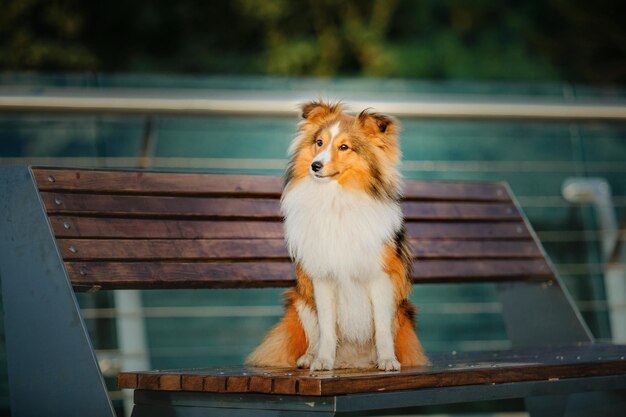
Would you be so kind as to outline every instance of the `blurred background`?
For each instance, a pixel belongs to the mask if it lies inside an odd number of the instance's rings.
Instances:
[[[0,164],[19,164],[265,174],[281,174],[286,163],[286,149],[297,128],[297,103],[320,97],[343,100],[354,112],[366,107],[396,115],[402,123],[403,172],[406,178],[451,180],[508,181],[595,336],[600,340],[626,342],[626,296],[623,286],[626,269],[626,3],[618,1],[551,0],[467,1],[438,0],[298,1],[281,0],[185,1],[156,1],[0,0]],[[115,389],[115,374],[121,369],[198,367],[241,363],[282,312],[280,290],[192,290],[140,292],[125,298],[106,292],[78,295],[102,369],[121,414],[125,395]],[[509,346],[493,285],[416,286],[413,298],[420,307],[419,331],[427,351],[501,349]],[[504,413],[523,416],[523,402],[507,401],[501,403],[427,409],[433,413]],[[0,347],[0,411],[9,414],[6,357]],[[128,346],[118,323],[139,317],[145,331]]]

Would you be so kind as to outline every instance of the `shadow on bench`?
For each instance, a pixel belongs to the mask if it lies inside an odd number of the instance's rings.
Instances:
[[[5,314],[12,411],[13,415],[46,414],[114,415],[71,286],[76,289],[233,288],[287,287],[295,284],[294,272],[284,247],[279,207],[280,177],[113,171],[15,168],[0,169],[2,254],[1,269]],[[432,366],[391,373],[351,370],[316,372],[294,369],[256,369],[240,367],[121,373],[118,381],[120,388],[136,389],[134,416],[205,415],[212,410],[218,416],[334,415],[338,413],[403,408],[425,405],[524,397],[531,415],[621,415],[626,406],[622,390],[626,389],[626,347],[593,343],[592,337],[546,257],[538,241],[506,184],[408,181],[402,206],[415,257],[413,283],[496,282],[509,337],[515,350],[495,352],[463,352],[432,357]]]

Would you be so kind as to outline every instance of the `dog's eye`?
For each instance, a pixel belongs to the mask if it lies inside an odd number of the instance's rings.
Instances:
[[[343,145],[340,145],[338,149],[341,151],[345,151],[349,149],[349,147],[345,144],[341,144]]]
[[[323,145],[323,141],[321,139],[317,139],[315,143],[318,144],[316,145],[321,147]]]

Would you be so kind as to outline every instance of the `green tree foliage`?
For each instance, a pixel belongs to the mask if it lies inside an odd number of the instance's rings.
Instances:
[[[522,80],[567,80],[577,82],[622,84],[626,82],[626,27],[623,23],[624,9],[623,2],[607,0],[511,0],[507,1],[475,0],[245,0],[221,1],[180,0],[176,1],[136,0],[130,1],[110,0],[106,2],[69,0],[0,0],[0,70],[129,71],[241,74],[248,73],[327,76],[342,75],[444,79]]]
[[[284,0],[239,0],[240,9],[244,17],[262,26],[264,52],[262,59],[262,67],[267,73],[309,75],[334,75],[340,73],[360,72],[366,75],[390,75],[388,68],[392,65],[394,57],[387,48],[387,37],[394,13],[398,4],[398,0],[376,0],[368,2],[331,0],[299,2],[291,2]]]
[[[626,84],[626,2],[611,0],[553,0],[547,13],[539,13],[533,23],[535,30],[528,35],[538,52],[550,59],[566,78],[594,83]]]
[[[98,68],[98,60],[94,51],[81,37],[85,29],[85,19],[84,10],[81,6],[80,1],[66,0],[52,0],[48,1],[34,0],[0,0],[0,68],[9,69],[89,70]]]

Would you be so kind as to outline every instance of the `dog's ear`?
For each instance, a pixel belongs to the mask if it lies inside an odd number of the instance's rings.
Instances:
[[[397,136],[399,128],[399,124],[394,118],[389,116],[371,112],[367,108],[357,116],[356,122],[361,130],[369,139],[372,144],[384,152],[387,157],[396,165],[400,157],[400,151]]]
[[[398,126],[398,122],[392,117],[368,111],[370,110],[365,108],[357,117],[357,121],[362,130],[371,135],[381,135],[392,136],[396,133]]]
[[[301,108],[302,112],[301,115],[304,120],[311,122],[315,122],[327,117],[327,116],[332,115],[339,113],[342,109],[341,103],[331,103],[325,102],[321,100],[316,101],[311,101],[302,105]]]

